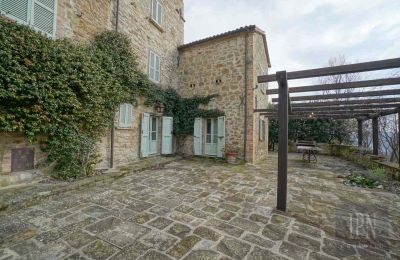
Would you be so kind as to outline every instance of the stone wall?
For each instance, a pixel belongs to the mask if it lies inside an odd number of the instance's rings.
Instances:
[[[260,67],[267,73],[268,64],[262,37],[259,33],[252,31],[246,36],[246,32],[242,31],[237,33],[217,38],[204,42],[180,48],[180,64],[179,69],[181,81],[179,92],[185,97],[190,97],[194,95],[201,95],[218,94],[220,95],[203,108],[211,109],[218,108],[226,113],[226,150],[239,150],[239,156],[244,159],[245,97],[245,84],[247,88],[247,112],[246,159],[250,162],[257,159],[267,151],[268,139],[259,143],[258,139],[259,115],[254,115],[255,101],[256,95],[260,102],[258,106],[267,107],[267,99],[265,92],[266,86],[255,89],[257,85],[257,76],[262,74]],[[190,151],[189,147],[194,145],[192,140],[187,139],[184,147],[185,151]],[[246,55],[247,57],[247,85],[246,83],[245,71]],[[222,80],[218,84],[217,80]]]
[[[119,25],[119,31],[127,35],[131,40],[134,51],[136,55],[139,68],[147,75],[148,71],[148,54],[150,49],[161,56],[161,86],[177,88],[178,84],[178,46],[183,44],[184,34],[184,21],[179,11],[183,9],[183,0],[160,0],[163,10],[163,20],[161,28],[150,19],[151,7],[151,0],[120,0]],[[86,42],[92,39],[96,34],[108,30],[115,30],[116,1],[106,0],[89,1],[85,0],[59,0],[57,18],[57,38],[68,38],[80,42]],[[154,112],[152,108],[144,107],[144,100],[139,100],[139,106],[134,108],[134,120],[131,128],[124,129],[118,128],[118,116],[115,117],[114,154],[114,165],[121,165],[138,160],[140,156],[140,124],[142,112]],[[111,132],[106,132],[98,145],[99,161],[97,168],[108,168],[110,164],[111,146]]]
[[[31,143],[26,139],[22,133],[0,133],[0,174],[7,173],[11,173],[11,150],[17,148],[34,148],[34,162],[35,168],[39,163],[44,161],[46,157],[45,153],[41,151],[40,147],[40,143],[44,140],[44,137],[39,137],[37,142]]]
[[[161,86],[168,86],[176,88],[178,84],[177,65],[178,67],[178,51],[177,47],[183,43],[184,37],[184,21],[179,11],[184,9],[183,0],[160,0],[163,10],[163,18],[162,27],[158,26],[150,19],[151,7],[151,0],[120,0],[119,25],[119,31],[127,35],[131,39],[134,51],[137,57],[139,68],[146,74],[148,74],[148,54],[150,49],[161,56]],[[115,22],[116,0],[98,0],[94,1],[82,0],[59,0],[58,2],[56,38],[68,38],[76,41],[83,42],[90,40],[97,34],[106,30],[115,30]]]
[[[254,37],[253,62],[254,66],[253,75],[254,78],[253,87],[254,90],[253,95],[254,104],[253,109],[260,109],[267,108],[268,104],[268,97],[266,94],[268,87],[268,83],[263,83],[259,84],[257,81],[257,76],[268,74],[268,67],[269,69],[268,61],[266,57],[267,53],[264,47],[264,40],[262,35],[258,33],[254,33]],[[268,118],[265,118],[258,113],[254,113],[253,116],[254,123],[253,142],[253,156],[255,161],[265,158],[268,153]],[[263,141],[260,140],[260,118],[265,120],[265,135]]]
[[[183,0],[160,0],[164,11],[162,28],[160,28],[153,23],[149,17],[150,16],[151,0],[121,0],[120,12],[120,31],[129,36],[134,46],[140,68],[147,74],[148,72],[148,53],[150,49],[161,56],[161,85],[177,88],[178,84],[178,76],[177,72],[178,62],[178,51],[177,47],[183,43],[184,37],[184,22],[177,10],[183,9]]]
[[[235,150],[239,151],[239,156],[243,158],[244,136],[244,89],[245,79],[244,75],[245,59],[245,34],[241,33],[235,35],[196,45],[186,48],[180,49],[180,62],[179,69],[181,81],[179,90],[182,96],[187,97],[191,97],[195,95],[204,95],[219,94],[219,96],[211,101],[208,105],[203,107],[209,109],[219,109],[225,112],[226,116],[226,149]],[[188,138],[188,142],[187,146],[193,146],[193,141]],[[221,83],[216,82],[221,79]]]

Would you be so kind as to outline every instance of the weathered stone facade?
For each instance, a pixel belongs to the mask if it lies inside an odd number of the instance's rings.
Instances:
[[[195,95],[220,94],[220,96],[211,102],[206,108],[217,108],[226,112],[226,150],[236,150],[248,161],[255,161],[262,155],[266,154],[268,141],[267,137],[261,141],[259,137],[260,123],[260,116],[253,113],[253,109],[266,107],[267,98],[264,94],[267,86],[257,86],[256,76],[267,73],[269,62],[264,33],[254,26],[247,27],[197,42],[183,45],[184,35],[183,0],[158,0],[163,10],[161,27],[151,17],[151,0],[119,0],[119,9],[116,0],[57,0],[56,39],[66,38],[81,43],[87,43],[97,34],[107,30],[117,30],[125,34],[131,39],[133,49],[136,54],[139,68],[147,75],[149,70],[149,51],[155,52],[160,58],[160,86],[176,88],[185,98]],[[143,111],[159,117],[152,107],[146,107],[143,100],[139,100],[138,105],[133,107],[132,126],[125,128],[118,127],[119,111],[116,112],[114,130],[105,133],[98,145],[99,162],[97,167],[102,169],[134,162],[140,158],[141,120]],[[37,144],[29,144],[15,136],[7,135],[7,139],[2,138],[0,165],[0,173],[9,172],[11,168],[9,150],[13,147],[35,147],[35,162],[45,157]],[[185,154],[193,154],[193,138],[188,137],[184,140],[173,140],[173,151]],[[161,137],[162,126],[160,118],[157,131]],[[157,151],[161,151],[161,138],[159,138]],[[118,27],[117,24],[117,9],[118,9]]]
[[[178,87],[178,77],[176,72],[178,64],[178,51],[177,47],[183,43],[184,38],[184,21],[179,11],[183,9],[183,0],[159,0],[163,7],[163,21],[161,27],[154,23],[150,17],[151,9],[151,0],[120,0],[118,24],[118,31],[129,36],[136,54],[139,66],[147,75],[148,69],[148,53],[150,49],[161,56],[161,85],[165,86]],[[57,30],[56,33],[57,38],[67,38],[78,41],[87,41],[93,38],[97,34],[106,30],[116,30],[116,1],[106,0],[87,1],[83,0],[58,0]]]
[[[178,46],[183,44],[184,28],[184,21],[180,12],[183,8],[183,0],[160,0],[163,10],[163,21],[161,26],[157,25],[150,17],[151,11],[151,0],[136,0],[132,1],[120,0],[119,5],[118,31],[129,36],[136,56],[139,68],[147,75],[149,68],[148,54],[150,49],[161,57],[161,69],[160,86],[178,88]],[[89,40],[102,31],[116,29],[116,1],[104,0],[93,1],[75,0],[59,0],[58,5],[57,28],[57,38],[68,38],[84,42]],[[139,100],[138,105],[133,108],[133,122],[131,128],[118,128],[118,110],[115,119],[114,144],[113,154],[115,166],[134,162],[140,158],[141,113],[145,112],[154,114],[154,109],[144,106],[144,100]],[[102,138],[98,146],[100,161],[97,168],[108,168],[111,164],[111,133],[106,133]],[[159,124],[159,132],[161,132],[161,124]]]
[[[266,85],[257,85],[257,76],[268,72],[269,62],[264,33],[253,25],[214,37],[185,45],[180,47],[180,93],[184,96],[219,94],[220,95],[205,107],[211,109],[216,108],[225,112],[226,118],[226,151],[238,151],[240,156],[248,161],[256,161],[261,154],[266,154],[267,150],[268,138],[261,142],[259,140],[259,114],[253,114],[256,102],[258,108],[266,108],[267,100],[265,95]],[[188,147],[193,146],[193,140],[186,138],[185,150],[189,151]],[[255,98],[260,101],[255,102]],[[245,125],[247,129],[245,134]]]

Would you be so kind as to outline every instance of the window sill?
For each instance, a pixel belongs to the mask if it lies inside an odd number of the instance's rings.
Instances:
[[[158,82],[154,80],[149,78],[150,81],[154,84],[158,86],[162,85],[161,84],[161,81],[158,81]]]
[[[156,22],[153,18],[149,17],[149,19],[150,23],[151,23],[162,33],[164,33],[165,32],[161,25]]]
[[[133,126],[125,127],[118,126],[115,126],[115,129],[118,130],[132,130],[136,127]]]

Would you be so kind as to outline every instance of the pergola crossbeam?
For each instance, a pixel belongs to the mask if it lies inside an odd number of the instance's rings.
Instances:
[[[287,77],[288,80],[309,78],[326,76],[342,74],[354,73],[372,71],[389,69],[398,68],[400,67],[400,58],[394,58],[396,59],[391,59],[359,63],[336,66],[314,69],[288,72]],[[261,83],[276,81],[277,79],[276,74],[269,75],[258,76],[258,82]]]
[[[400,103],[400,98],[372,98],[370,99],[358,99],[352,100],[332,101],[312,102],[304,102],[298,103],[292,102],[291,106],[294,109],[298,107],[319,107],[334,106],[347,105],[368,104],[381,104],[396,103]]]
[[[399,95],[400,93],[400,89],[391,89],[387,90],[376,91],[358,92],[347,93],[333,94],[319,95],[305,96],[301,96],[291,97],[291,101],[299,101],[314,100],[318,100],[339,99],[351,98],[364,97],[371,97],[384,96],[388,96]],[[274,98],[273,97],[272,102],[278,102],[278,98]]]
[[[373,104],[369,105],[367,104],[361,105],[339,106],[335,106],[313,107],[299,107],[293,108],[292,113],[301,112],[322,112],[343,111],[363,111],[364,113],[363,109],[368,110],[375,109],[374,111],[384,110],[385,109],[392,108],[392,109],[400,107],[400,103],[396,103],[392,104]],[[253,111],[255,112],[276,112],[278,108],[273,108],[269,109],[257,109]]]
[[[345,89],[353,89],[358,88],[375,87],[382,86],[395,85],[400,84],[400,77],[395,78],[388,78],[384,79],[370,80],[351,82],[344,83],[326,84],[314,85],[289,88],[289,93],[311,92],[320,91],[340,90]],[[278,94],[278,89],[269,89],[266,94],[271,95]]]

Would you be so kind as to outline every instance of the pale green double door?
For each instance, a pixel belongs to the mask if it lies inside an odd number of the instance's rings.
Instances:
[[[224,157],[225,141],[225,117],[220,117],[216,118],[196,118],[194,124],[194,154],[201,156],[201,155],[208,156]]]
[[[173,117],[160,117],[152,115],[149,113],[142,113],[141,130],[141,141],[140,145],[141,157],[147,157],[153,155],[159,154],[163,154],[168,155],[173,153],[172,141],[173,141],[172,135],[173,127]],[[161,132],[160,129],[160,123],[161,125]],[[160,140],[161,142],[161,148],[160,145]]]

